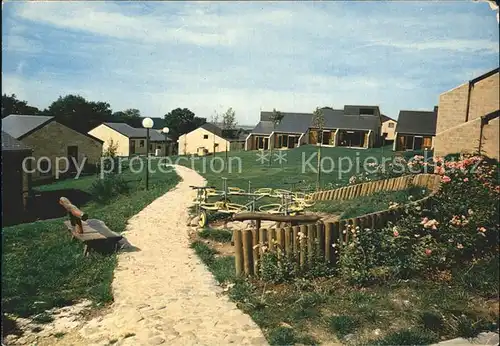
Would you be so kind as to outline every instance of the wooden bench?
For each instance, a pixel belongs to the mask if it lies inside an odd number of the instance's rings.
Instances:
[[[88,256],[90,249],[96,250],[96,251],[108,253],[117,251],[119,246],[119,242],[124,237],[110,230],[103,221],[95,219],[88,219],[88,215],[74,205],[65,197],[60,197],[59,204],[65,208],[68,213],[69,220],[65,221],[64,223],[72,235],[72,239],[77,239],[84,243],[84,256]]]

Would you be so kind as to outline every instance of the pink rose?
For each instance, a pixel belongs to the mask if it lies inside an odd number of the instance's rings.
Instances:
[[[428,257],[429,256],[431,255],[432,251],[433,250],[427,249],[426,248],[425,253]]]
[[[399,232],[396,230],[393,232],[394,236],[394,237],[398,237],[399,236]]]
[[[441,180],[443,183],[447,183],[451,181],[451,178],[445,175],[444,175]]]
[[[464,182],[468,182],[470,180],[468,178],[464,178],[463,180]]]

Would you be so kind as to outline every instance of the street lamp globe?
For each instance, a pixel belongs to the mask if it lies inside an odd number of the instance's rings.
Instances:
[[[149,129],[153,127],[154,123],[152,119],[150,118],[144,118],[142,122],[142,126],[147,129]]]
[[[168,134],[170,130],[169,129],[168,127],[164,127],[162,130],[162,133],[167,134]]]

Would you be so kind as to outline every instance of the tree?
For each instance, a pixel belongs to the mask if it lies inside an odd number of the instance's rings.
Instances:
[[[180,135],[190,132],[205,123],[206,123],[206,119],[197,117],[195,115],[192,111],[186,108],[176,108],[164,116],[165,120],[165,126],[169,127],[170,131],[169,134],[174,140],[178,139]]]
[[[323,140],[323,130],[325,121],[323,112],[318,106],[314,112],[313,111],[312,125],[319,133],[318,139],[319,139],[317,166],[317,180],[316,189],[319,190],[321,189],[321,181],[320,183],[321,175],[321,151]]]
[[[278,124],[282,121],[284,115],[279,111],[277,111],[274,107],[273,110],[271,117],[271,120],[273,124],[273,128],[275,129]],[[270,154],[269,164],[270,166],[272,165],[272,161],[273,153],[272,154],[273,146],[274,146],[273,143],[269,142]]]
[[[49,115],[55,116],[57,121],[79,132],[86,133],[103,122],[108,121],[112,119],[112,112],[110,108],[110,104],[105,102],[98,102],[88,101],[80,95],[68,95],[67,96],[61,97],[61,96],[48,107],[43,113]]]
[[[140,110],[136,109],[126,109],[126,110],[122,112],[124,113],[125,117],[132,118],[137,118],[141,117],[141,115]]]
[[[222,125],[224,129],[234,129],[236,126],[237,125],[235,115],[235,111],[234,111],[231,106],[223,115],[222,113]]]
[[[218,125],[220,120],[220,114],[216,111],[214,111],[214,113],[211,117],[211,118],[210,122],[216,125]]]
[[[18,100],[15,94],[8,95],[3,93],[2,97],[1,106],[2,119],[3,118],[11,114],[37,115],[42,113],[37,107],[29,106],[27,101]]]

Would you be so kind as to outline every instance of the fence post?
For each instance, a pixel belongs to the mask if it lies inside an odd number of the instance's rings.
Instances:
[[[252,240],[253,260],[253,269],[254,275],[258,276],[259,271],[259,267],[260,261],[259,262],[261,250],[260,249],[259,236],[259,230],[255,229],[251,229],[252,235]]]
[[[299,251],[299,244],[298,235],[300,228],[299,226],[294,226],[292,227],[293,231],[293,252],[296,256]]]
[[[303,268],[305,264],[306,258],[306,249],[307,245],[306,242],[307,230],[307,226],[305,225],[300,225],[300,232],[303,234],[300,240],[300,259],[299,264],[300,262],[300,267]]]
[[[342,235],[340,227],[340,222],[338,221],[330,225],[332,225],[332,242],[331,246],[333,250],[332,253],[332,263],[336,264],[338,260],[339,254],[340,249],[342,245],[341,242],[342,242],[341,237]],[[335,244],[335,247],[332,246]]]
[[[275,246],[274,243],[275,237],[274,233],[275,233],[273,228],[269,228],[271,229],[267,229],[267,237],[269,249],[270,251],[274,251]]]
[[[285,250],[286,256],[291,257],[292,249],[292,243],[293,231],[292,227],[288,227],[284,229],[285,235]]]
[[[334,200],[340,199],[338,198],[339,196],[339,190],[338,188],[334,190],[333,199]]]
[[[323,223],[321,222],[317,222],[316,224],[317,228],[316,235],[318,246],[318,251],[320,255],[324,260],[325,258],[325,228]]]
[[[235,263],[236,275],[241,275],[243,271],[243,258],[242,237],[242,231],[240,230],[234,230],[233,232],[234,236],[235,256]]]
[[[332,241],[333,229],[333,224],[329,222],[324,225],[325,240],[324,245],[325,260],[330,263],[332,262],[332,245],[334,242]]]
[[[243,248],[244,270],[245,274],[248,275],[252,275],[253,273],[253,261],[252,238],[252,234],[248,231],[250,230],[243,230],[242,232]]]
[[[307,225],[307,245],[308,249],[307,250],[309,263],[312,263],[314,254],[315,252],[315,243],[316,227],[317,229],[316,224],[311,224]]]

